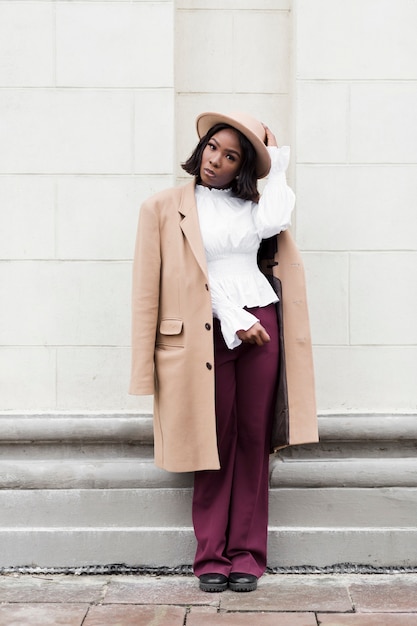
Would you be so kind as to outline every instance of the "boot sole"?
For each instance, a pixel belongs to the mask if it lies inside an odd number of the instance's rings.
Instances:
[[[237,583],[229,582],[229,586],[230,590],[237,592],[249,592],[253,591],[257,589],[257,581],[256,581],[252,583]]]
[[[200,590],[211,593],[220,592],[224,592],[227,588],[228,584],[227,582],[219,584],[215,584],[205,583],[200,582],[199,585]]]

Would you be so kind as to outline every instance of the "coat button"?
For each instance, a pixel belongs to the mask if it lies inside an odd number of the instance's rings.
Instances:
[[[206,365],[207,369],[210,370],[212,369],[212,367],[211,363],[207,362]]]
[[[211,330],[211,326],[208,322],[207,324],[206,322],[205,327],[207,330]]]
[[[209,290],[209,288],[207,282],[205,285],[205,288],[208,292]]]

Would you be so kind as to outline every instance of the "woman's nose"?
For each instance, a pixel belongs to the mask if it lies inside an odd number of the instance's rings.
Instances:
[[[218,167],[220,163],[220,158],[218,154],[214,155],[212,155],[210,159],[210,162],[213,166]]]

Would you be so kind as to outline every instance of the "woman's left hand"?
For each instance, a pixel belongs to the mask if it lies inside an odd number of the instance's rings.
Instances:
[[[269,128],[264,124],[263,124],[266,134],[266,140],[265,142],[268,147],[273,146],[278,146],[277,141],[275,136]]]
[[[262,346],[270,341],[270,337],[265,328],[258,322],[257,322],[247,330],[238,330],[236,334],[242,342],[246,343],[255,344]]]

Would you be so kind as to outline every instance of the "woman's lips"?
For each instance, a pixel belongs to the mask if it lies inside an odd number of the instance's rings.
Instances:
[[[207,168],[204,168],[204,172],[208,178],[213,178],[215,177],[215,173],[211,170]]]

